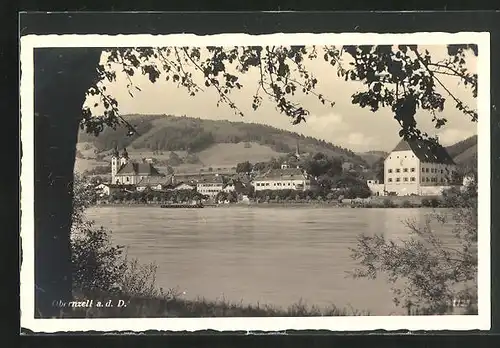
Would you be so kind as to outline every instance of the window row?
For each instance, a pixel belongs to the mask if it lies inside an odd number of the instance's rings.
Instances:
[[[407,181],[415,182],[416,180],[416,178],[414,177],[409,177],[411,178],[405,177],[402,178],[404,182],[409,182]],[[400,177],[396,177],[395,180],[395,182],[401,182],[401,178]],[[388,178],[388,182],[393,182],[393,178]]]
[[[439,171],[442,175],[444,172],[444,170],[443,169],[431,168],[422,168],[422,173],[439,173]],[[401,171],[405,173],[411,171],[409,172],[414,172],[417,170],[414,168],[405,168],[399,169],[401,168],[396,168],[394,171],[396,173],[400,173]],[[393,169],[388,169],[388,173],[393,173],[393,171]]]
[[[415,168],[403,168],[403,172],[408,172],[410,169],[410,172],[415,172]],[[395,171],[396,173],[400,173],[401,171],[401,169],[400,168],[396,168]],[[393,169],[388,169],[388,173],[393,173]]]
[[[201,189],[197,191],[200,193],[217,193],[221,191],[222,190],[212,189]]]
[[[397,177],[395,178],[388,178],[388,182],[402,182],[400,181],[406,182],[410,181],[411,182],[415,182],[417,178],[413,177],[409,177],[411,178],[406,177],[400,178],[402,177]],[[439,181],[437,177],[422,177],[421,180],[421,182],[439,182],[443,183],[446,182],[446,179],[442,178],[441,177]]]
[[[398,154],[396,157],[398,160],[400,157]],[[411,155],[411,158],[415,158],[415,156],[413,155]],[[407,154],[406,156],[405,154],[404,158],[408,158]],[[392,159],[392,156],[390,156],[389,159]],[[401,156],[401,158],[403,158],[403,156]]]
[[[429,172],[432,173],[436,173],[440,172],[442,175],[444,172],[444,170],[442,169],[438,170],[437,168],[422,168],[422,172],[429,173]]]
[[[292,186],[294,185],[290,182],[276,182],[271,186]],[[267,183],[256,183],[256,186],[270,186],[270,183],[266,182]]]

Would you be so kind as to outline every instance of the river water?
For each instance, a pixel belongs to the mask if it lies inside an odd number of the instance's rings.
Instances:
[[[185,292],[185,298],[203,297],[212,300],[223,298],[234,302],[270,304],[286,307],[300,300],[321,306],[330,304],[370,311],[371,315],[388,315],[405,313],[392,303],[391,285],[382,277],[373,280],[352,279],[346,274],[358,265],[351,259],[349,247],[355,246],[356,236],[361,233],[369,235],[383,234],[390,239],[407,238],[409,234],[404,222],[409,218],[423,223],[432,210],[422,209],[369,209],[298,207],[245,207],[186,209],[165,209],[154,207],[97,207],[88,210],[87,216],[98,224],[113,230],[112,238],[115,243],[127,246],[129,256],[138,258],[141,263],[157,263],[157,285],[165,289],[176,287]],[[444,225],[436,231],[444,241],[451,243],[451,225]]]

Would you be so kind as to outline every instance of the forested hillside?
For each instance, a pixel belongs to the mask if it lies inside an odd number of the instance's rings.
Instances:
[[[84,133],[80,133],[79,142],[92,143],[98,152],[106,152],[116,146],[120,148],[126,147],[130,150],[169,151],[186,151],[190,153],[197,153],[208,149],[217,144],[256,143],[268,147],[278,153],[287,153],[294,152],[298,142],[302,153],[315,153],[320,152],[337,157],[341,157],[356,164],[365,164],[364,159],[350,150],[325,141],[291,132],[260,124],[227,121],[223,120],[205,120],[187,117],[179,117],[167,115],[130,115],[124,117],[137,128],[139,135],[128,137],[125,129],[106,129],[97,137]]]

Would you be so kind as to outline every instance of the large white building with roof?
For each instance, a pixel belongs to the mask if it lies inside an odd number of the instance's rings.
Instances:
[[[429,140],[401,140],[384,161],[384,190],[386,194],[407,195],[427,195],[438,194],[441,189],[452,184],[452,177],[457,168],[455,163],[448,153],[445,148],[438,144]]]
[[[273,190],[295,190],[304,191],[312,189],[315,187],[313,179],[300,168],[290,168],[287,164],[283,164],[281,169],[272,169],[254,178],[252,183],[256,191]]]
[[[222,191],[226,183],[224,177],[220,175],[214,175],[212,176],[204,176],[199,179],[196,183],[196,189],[198,193],[212,197],[216,197],[218,193]]]

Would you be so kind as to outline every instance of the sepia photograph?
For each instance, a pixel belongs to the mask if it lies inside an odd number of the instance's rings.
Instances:
[[[21,181],[21,325],[34,331],[109,330],[266,330],[311,329],[343,330],[410,329],[484,329],[490,326],[489,37],[487,33],[416,33],[410,34],[288,34],[260,35],[229,34],[209,36],[181,35],[30,35],[21,38],[21,122],[22,158]]]

